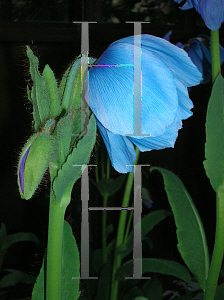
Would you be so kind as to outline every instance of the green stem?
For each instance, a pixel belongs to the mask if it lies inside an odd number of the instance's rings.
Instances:
[[[216,228],[215,241],[212,258],[205,289],[204,298],[202,299],[207,300],[212,300],[214,299],[221,267],[224,251],[224,217],[223,219],[224,213],[224,186],[218,190],[216,197],[216,203],[217,201],[216,208]]]
[[[99,178],[98,165],[99,149],[99,147],[98,147],[96,159],[96,167],[93,169],[95,169],[95,173],[96,183],[100,182],[99,181]]]
[[[129,216],[129,218],[127,224],[126,231],[124,239],[124,243],[126,243],[129,233],[131,223],[133,215],[133,210],[131,210]]]
[[[106,178],[109,179],[110,175],[110,160],[108,155],[107,158],[107,169]]]
[[[102,179],[105,179],[105,167],[104,160],[105,158],[104,143],[100,149],[101,149],[101,175]]]
[[[216,195],[216,227],[215,240],[212,258],[210,267],[206,283],[205,291],[203,300],[212,300],[214,299],[217,286],[218,279],[221,267],[223,257],[224,249],[224,234],[223,236],[224,228],[224,221],[223,217],[224,213],[224,187],[220,187]],[[212,82],[214,82],[217,76],[221,71],[220,62],[219,36],[219,31],[217,30],[215,31],[211,31],[211,49],[212,71]]]
[[[103,257],[103,261],[105,264],[107,259],[106,246],[107,235],[106,230],[107,223],[106,221],[107,215],[107,211],[105,210],[103,211],[102,226],[102,249]],[[107,157],[107,166],[106,175],[106,179],[109,179],[110,173],[110,160],[108,156]],[[107,207],[108,196],[104,196],[103,201],[103,207]]]
[[[102,249],[103,259],[103,263],[106,263],[107,258],[106,247],[106,237],[107,239],[106,232],[106,221],[107,211],[105,210],[103,211],[102,224]],[[107,203],[108,197],[104,197],[103,200],[103,207],[106,207],[107,205]]]
[[[51,191],[50,201],[49,216],[48,238],[47,255],[47,265],[46,288],[46,300],[61,300],[61,278],[62,278],[61,274],[62,252],[63,231],[64,221],[65,207],[60,207],[57,202],[54,195],[53,191]]]
[[[117,300],[118,286],[119,283],[118,280],[115,280],[115,275],[118,268],[120,267],[122,259],[122,255],[120,254],[115,253],[115,254],[112,277],[111,290],[111,300]],[[122,210],[120,214],[120,217],[118,227],[116,245],[116,249],[124,242],[124,238],[125,228],[127,216],[127,210]],[[122,203],[122,207],[128,207],[130,197],[132,189],[134,177],[134,173],[129,173]],[[136,159],[135,164],[137,164],[138,159],[140,151],[136,148]]]
[[[217,76],[220,72],[221,71],[220,62],[220,57],[219,40],[219,30],[214,30],[216,31],[211,31],[211,51],[212,69],[212,82],[214,83],[215,80]]]

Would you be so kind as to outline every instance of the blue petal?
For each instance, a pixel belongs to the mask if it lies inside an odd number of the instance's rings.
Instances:
[[[162,38],[170,42],[170,37],[172,34],[172,30],[171,30]]]
[[[186,50],[193,63],[194,63],[197,68],[203,75],[203,79],[201,83],[205,84],[209,82],[211,78],[211,52],[210,48],[211,44],[210,41],[210,37],[205,35],[200,35],[196,38],[194,38],[190,40],[190,45]],[[220,60],[221,64],[223,63],[224,59],[224,50],[222,46],[220,44]]]
[[[200,84],[201,75],[195,67],[184,50],[180,48],[161,38],[144,34],[142,36],[142,48],[149,51],[148,52],[157,56],[160,61],[165,64],[178,79],[185,83],[187,87],[188,87]],[[134,39],[133,35],[128,37],[124,38],[115,42],[111,45],[119,43],[127,43],[134,44]]]
[[[224,20],[224,0],[200,0],[196,9],[201,16],[205,23],[207,27],[211,30],[218,30],[221,26],[221,25]]]
[[[133,45],[121,43],[112,45],[106,50],[97,62],[97,64],[113,64],[118,65],[123,64],[122,68],[109,66],[101,67],[94,67],[89,70],[89,103],[91,108],[95,115],[100,121],[104,127],[114,133],[123,135],[128,134],[133,134],[134,130],[134,68],[129,63],[133,64],[133,55],[134,49]],[[138,120],[142,125],[142,134],[150,134],[154,136],[165,132],[167,126],[173,122],[177,109],[177,101],[178,97],[172,73],[159,59],[148,51],[142,50],[142,97],[139,101],[142,108],[142,120]],[[141,58],[141,49],[138,49]]]
[[[194,7],[199,14],[200,14],[206,25],[210,30],[216,30],[220,28],[222,23],[224,20],[224,0],[188,0],[184,5],[180,7],[183,10],[187,10]],[[173,0],[178,3],[184,2],[181,0]]]
[[[194,1],[188,0],[184,5],[180,7],[182,10],[186,10],[190,9],[194,7],[194,3],[198,1],[196,1],[192,0]]]
[[[154,136],[165,134],[166,127],[170,126],[173,122],[178,109],[178,98],[180,98],[176,86],[175,81],[179,80],[187,86],[199,84],[201,78],[200,74],[189,58],[185,51],[177,47],[162,39],[147,35],[142,35],[142,50],[139,46],[136,51],[142,59],[142,93],[141,106],[142,120],[138,120],[142,125],[142,133]],[[134,102],[134,82],[133,78],[134,74],[133,66],[134,48],[134,36],[117,41],[110,45],[97,62],[98,66],[90,69],[89,74],[89,102],[92,110],[102,125],[112,132],[121,135],[132,134],[134,130],[133,112]],[[122,64],[122,67],[114,66]]]
[[[192,44],[187,50],[187,52],[192,61],[198,69],[202,74],[203,76],[203,80],[200,82],[204,84],[205,84],[209,82],[211,78],[211,51],[204,46],[201,42],[197,41],[196,43],[196,41],[192,43]]]
[[[169,128],[168,128],[166,133],[161,136],[155,137],[128,137],[138,148],[141,152],[147,151],[164,149],[165,148],[174,147],[174,145],[178,135],[178,130],[182,128],[182,123],[181,121],[173,123]]]
[[[179,81],[176,81],[176,85],[178,93],[178,110],[176,116],[176,120],[183,120],[189,118],[192,114],[191,109],[193,108],[193,104],[189,97],[188,91],[184,85]]]
[[[198,0],[187,0],[185,4],[184,1],[185,0],[173,0],[176,2],[181,5],[183,6],[180,6],[180,9],[185,10],[191,9],[192,8],[196,6],[194,5],[197,5]],[[181,4],[184,3],[183,5]]]
[[[108,130],[96,119],[98,128],[99,128],[102,137],[106,146],[112,165],[117,172],[121,173],[134,172],[134,168],[133,166],[136,159],[136,153],[134,149],[134,147],[132,143],[128,138],[124,136],[118,135],[112,133]]]

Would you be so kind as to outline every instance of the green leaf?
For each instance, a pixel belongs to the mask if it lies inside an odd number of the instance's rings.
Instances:
[[[110,286],[111,282],[112,268],[109,264],[105,264],[102,269],[99,276],[98,281],[97,295],[96,300],[100,300],[105,299],[103,300],[108,300],[110,295]],[[101,257],[102,259],[102,256]]]
[[[74,300],[78,299],[80,294],[79,287],[79,279],[72,279],[75,277],[79,278],[80,276],[80,268],[79,253],[75,238],[72,232],[72,230],[69,224],[65,221],[64,222],[63,244],[63,248],[62,271],[62,300],[66,300],[69,299]]]
[[[82,76],[86,76],[86,74],[83,74],[83,69],[81,75],[81,58],[78,57],[77,59],[69,70],[69,74],[67,78],[66,85],[64,89],[63,97],[62,102],[62,109],[66,111],[70,108],[72,109],[76,109],[80,107],[81,105],[81,101],[82,97],[81,95],[82,91],[81,86],[81,82]],[[90,57],[89,58],[89,63],[91,64],[96,60]]]
[[[76,144],[80,137],[85,135],[88,134],[87,128],[86,124],[87,125],[89,121],[89,112],[90,112],[89,108],[86,103],[86,106],[79,109],[68,110],[70,111],[74,114],[73,121],[72,141],[72,145]]]
[[[15,243],[19,242],[28,241],[36,243],[38,246],[39,244],[39,239],[32,233],[27,233],[21,232],[10,235],[7,236],[6,228],[4,224],[2,224],[1,229],[0,236],[1,234],[0,241],[0,268],[1,270],[3,260],[8,248]],[[13,277],[13,275],[5,275],[8,277]]]
[[[65,163],[63,164],[62,169],[59,170],[58,175],[55,179],[53,183],[53,187],[56,197],[56,199],[60,199],[60,205],[65,205],[67,206],[71,198],[71,194],[73,186],[77,180],[81,177],[82,171],[82,165],[87,165],[89,161],[91,153],[95,143],[96,135],[96,122],[93,113],[89,122],[89,134],[84,136],[78,143],[76,148],[74,148],[72,152],[68,157]]]
[[[73,126],[73,119],[74,115],[71,113],[70,113],[64,117],[61,118],[58,122],[54,132],[54,135],[56,139],[58,147],[58,152],[59,158],[58,156],[59,164],[62,165],[65,161],[66,159],[69,154],[71,145],[72,134]]]
[[[20,242],[27,241],[37,243],[35,244],[39,245],[39,239],[32,233],[23,232],[19,232],[19,233],[12,234],[4,237],[0,239],[0,249],[2,250],[6,250],[12,245],[15,243]]]
[[[31,91],[31,96],[33,107],[33,125],[34,131],[36,131],[40,130],[42,124],[40,116],[38,107],[37,102],[36,90],[33,86],[32,88]]]
[[[75,116],[73,122],[73,132],[72,132],[74,136],[73,139],[76,139],[79,134],[80,136],[82,129],[82,116],[81,109],[78,109],[74,111]]]
[[[75,78],[73,85],[73,88],[70,103],[70,109],[77,109],[81,107],[82,95],[82,85],[81,80],[82,76],[81,71],[81,65],[80,63],[80,67],[77,72]]]
[[[143,241],[144,241],[144,243],[148,246],[150,250],[153,249],[154,245],[153,241],[151,241],[153,240],[148,237],[145,237]]]
[[[148,298],[146,299],[162,300],[163,288],[161,283],[159,279],[155,276],[154,275],[151,279],[147,280],[147,282],[143,285],[142,289],[144,293],[144,295]]]
[[[141,189],[142,197],[142,201],[149,209],[152,205],[152,202],[149,192],[146,188],[142,187]]]
[[[114,230],[114,225],[113,224],[109,224],[106,228],[106,231],[107,235],[113,232]]]
[[[206,174],[209,179],[213,189],[217,192],[219,187],[224,184],[224,129],[224,80],[220,73],[214,82],[212,91],[208,105],[206,120],[206,133],[205,154],[204,169],[205,167]]]
[[[102,249],[100,248],[96,249],[95,249],[93,253],[92,260],[92,265],[96,274],[99,275],[100,273],[100,271],[103,265],[102,254]]]
[[[6,226],[2,223],[1,225],[0,232],[0,239],[6,236],[7,234]]]
[[[142,233],[142,237],[145,237],[147,233],[153,229],[157,224],[166,218],[173,215],[172,214],[172,213],[166,210],[157,210],[148,214],[142,219],[141,223]]]
[[[141,289],[140,288],[135,286],[126,293],[123,299],[126,300],[135,300],[137,296],[139,299],[139,295],[141,300],[142,297],[140,296],[143,296],[143,293]],[[144,300],[144,297],[143,298]]]
[[[73,96],[72,94],[73,92],[74,84],[76,87],[76,81],[79,80],[81,85],[81,80],[80,76],[76,76],[81,66],[81,58],[78,58],[73,64],[69,71],[69,74],[67,78],[66,84],[64,90],[62,102],[62,110],[66,111],[69,109],[71,100]],[[81,101],[81,98],[79,93],[79,101]]]
[[[114,179],[113,178],[107,179],[101,179],[97,184],[93,181],[91,181],[96,187],[103,198],[104,197],[108,197],[113,195],[118,191],[119,191],[123,184],[126,178],[126,175],[121,175]]]
[[[50,100],[50,109],[51,117],[55,119],[56,118],[60,115],[61,111],[59,95],[59,93],[56,80],[53,72],[49,65],[46,65],[43,71],[42,76],[42,77],[45,82],[47,88],[48,96]]]
[[[79,268],[80,270],[79,253],[78,248],[70,226],[65,220],[64,223],[63,243],[62,262],[62,296],[61,300],[77,300],[80,294],[79,287],[79,279],[72,279],[75,277],[80,277],[80,273]],[[38,277],[32,293],[32,300],[44,300],[44,294],[45,290],[44,286],[45,280],[44,270],[44,266],[41,267],[40,273]]]
[[[159,210],[151,212],[144,217],[141,221],[142,235],[142,241],[145,239],[148,232],[152,230],[156,225],[167,217],[172,215],[172,213],[166,210]],[[126,243],[121,245],[118,249],[117,250],[119,253],[124,253],[122,257],[123,258],[133,251],[133,229],[128,236]],[[125,245],[125,247],[123,246],[122,245]],[[120,251],[121,249],[121,252],[119,252]]]
[[[124,256],[122,258],[126,256],[126,255],[130,253],[133,248],[133,245],[131,250],[129,246],[128,248],[129,245],[127,245],[123,243],[124,244],[122,244],[116,249],[116,253],[119,254],[124,254]]]
[[[0,286],[7,286],[14,285],[18,283],[27,284],[29,283],[34,284],[36,279],[36,277],[34,276],[21,271],[12,269],[5,269],[4,272],[10,272],[10,274],[8,274],[1,278],[0,282]]]
[[[201,291],[202,290],[198,290],[193,292],[192,292],[182,296],[175,298],[177,300],[192,300],[193,298],[196,299],[202,299],[200,298],[195,298]]]
[[[174,261],[164,260],[165,259],[146,258],[142,258],[142,274],[149,272],[162,273],[160,274],[170,275],[181,279],[187,282],[188,283],[190,283],[191,279],[191,277],[188,271],[185,267],[178,263]],[[129,277],[133,275],[133,260],[126,261],[117,271],[114,277],[118,280],[123,280],[126,278],[124,277]],[[135,261],[139,261],[141,259],[135,259]]]
[[[222,283],[216,290],[215,296],[214,300],[223,300],[224,298],[224,283]]]
[[[31,95],[33,107],[34,127],[35,131],[39,130],[42,124],[49,118],[50,118],[50,99],[49,99],[47,90],[45,82],[42,78],[40,74],[38,69],[39,63],[38,58],[34,55],[32,50],[27,46],[27,55],[30,61],[30,71],[33,82],[33,85]]]
[[[209,266],[209,256],[204,228],[199,215],[195,206],[191,198],[180,179],[176,175],[169,171],[161,168],[154,167],[152,170],[158,170],[162,174],[164,181],[166,193],[174,215],[175,222],[177,229],[178,249],[183,259],[192,273],[194,274],[200,286],[204,290],[205,288],[205,282],[207,277]]]
[[[7,232],[6,227],[2,222],[0,230],[0,269],[1,271],[2,264],[4,257],[5,253],[6,255],[7,249],[3,249],[1,246],[1,239],[3,239],[6,235],[7,237]]]
[[[89,299],[93,299],[96,294],[97,286],[98,279],[92,279],[90,280],[85,280],[86,287],[88,292]],[[93,256],[93,252],[91,246],[89,248],[89,262],[90,260],[89,269],[89,273],[90,277],[97,277],[97,275],[94,269],[92,261]],[[101,261],[102,263],[102,258]]]
[[[59,98],[61,102],[63,97],[63,96],[67,80],[69,73],[71,69],[71,66],[69,66],[63,75],[63,76],[60,83],[59,88]]]

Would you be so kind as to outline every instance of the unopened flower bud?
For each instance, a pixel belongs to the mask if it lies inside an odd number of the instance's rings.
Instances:
[[[41,181],[45,172],[48,167],[54,152],[54,146],[55,142],[53,137],[47,133],[39,133],[32,136],[28,141],[23,149],[19,159],[18,172],[18,183],[21,197],[27,200],[31,198]]]

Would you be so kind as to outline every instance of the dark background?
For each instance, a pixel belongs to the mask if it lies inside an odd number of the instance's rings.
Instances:
[[[99,0],[91,1],[87,0],[79,1],[11,1],[0,1],[0,132],[1,138],[0,221],[6,225],[9,234],[21,231],[32,231],[41,239],[41,247],[37,248],[27,243],[17,244],[11,247],[4,261],[4,267],[17,269],[35,274],[40,266],[47,237],[48,205],[49,197],[48,182],[46,178],[35,197],[28,201],[22,200],[18,192],[16,172],[19,154],[24,144],[32,133],[31,123],[32,119],[31,114],[32,110],[26,95],[26,86],[29,79],[29,66],[24,47],[29,44],[39,58],[41,72],[45,64],[49,64],[59,80],[68,66],[81,51],[81,25],[72,23],[72,21],[97,21],[98,23],[89,25],[89,42],[90,56],[99,57],[110,43],[125,36],[134,34],[133,24],[125,24],[125,21],[152,21],[142,25],[142,32],[162,37],[172,29],[171,43],[179,42],[186,43],[188,39],[202,33],[209,35],[209,31],[203,24],[198,14],[193,10],[181,11],[174,1],[144,1],[140,2],[127,0],[119,1]],[[189,120],[184,121],[183,129],[179,132],[179,136],[174,149],[167,149],[159,151],[153,151],[141,154],[139,162],[166,168],[174,172],[181,178],[192,197],[198,209],[205,227],[210,251],[212,250],[215,226],[215,196],[203,169],[205,133],[204,128],[207,104],[211,89],[210,83],[205,86],[199,86],[191,89],[191,97],[194,104],[193,115]],[[159,227],[154,233],[157,245],[154,256],[177,260],[175,229],[174,222],[170,218],[165,225]],[[150,189],[153,202],[153,209],[170,208],[162,188],[161,178],[156,174],[152,174],[149,182],[143,181],[143,185]],[[80,199],[80,186],[78,182],[74,190],[72,203],[66,216],[71,220],[76,237],[79,243],[80,219],[74,212]],[[102,206],[102,202],[99,196],[91,187],[90,200],[97,206]],[[92,234],[93,247],[97,247],[100,238],[98,232],[94,230]],[[220,33],[220,41],[223,46],[224,40],[224,31],[222,26]],[[114,198],[119,199],[117,206],[121,205],[122,193]],[[94,228],[99,228],[96,223],[97,217],[92,217]],[[109,205],[116,206],[111,199]],[[115,170],[112,175],[117,176]]]

